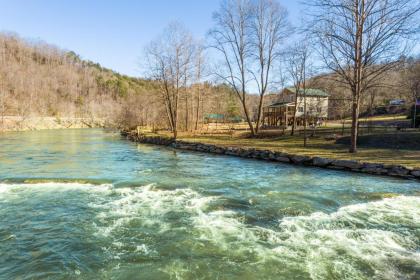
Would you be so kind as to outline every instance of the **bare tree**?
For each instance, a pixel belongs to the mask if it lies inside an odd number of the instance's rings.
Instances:
[[[271,80],[271,73],[273,68],[273,64],[278,60],[280,53],[279,47],[285,37],[290,34],[290,26],[288,22],[286,9],[282,7],[279,3],[274,0],[259,0],[254,2],[253,3],[253,20],[251,26],[252,37],[251,38],[252,42],[251,45],[253,57],[256,61],[256,66],[251,71],[257,85],[259,95],[259,99],[255,131],[257,134],[260,126],[264,97],[269,87]]]
[[[189,95],[191,94],[190,90],[188,86],[189,76],[189,67],[188,69],[190,62],[186,63],[183,70],[185,74],[184,77],[182,87],[183,87],[185,106],[185,113],[184,111],[185,117],[185,131],[188,131],[189,129],[189,119],[190,115],[189,104]]]
[[[249,81],[249,75],[251,52],[251,36],[250,31],[252,20],[252,6],[250,0],[223,0],[218,11],[213,16],[215,24],[215,28],[210,31],[209,35],[212,40],[211,46],[221,54],[223,62],[216,70],[214,74],[218,76],[222,81],[232,87],[240,101],[244,114],[252,135],[255,136],[255,130],[252,122],[247,103],[247,85]]]
[[[414,0],[312,0],[312,18],[310,29],[317,36],[321,51],[321,55],[326,67],[335,73],[338,81],[346,84],[352,92],[352,123],[350,152],[355,153],[357,149],[358,128],[360,99],[369,88],[376,87],[385,73],[396,66],[398,57],[404,52],[408,37],[418,28],[418,24],[415,20],[420,8],[418,1]]]
[[[3,80],[0,74],[0,107],[1,125],[1,130],[5,129],[4,128],[4,119],[6,111],[6,104],[5,91],[3,85]]]
[[[198,125],[200,117],[200,111],[202,99],[202,82],[204,66],[204,48],[202,44],[198,43],[197,45],[195,57],[195,76],[196,94],[196,98],[195,119],[195,130],[198,130]]]
[[[160,37],[150,43],[146,50],[151,78],[159,82],[160,89],[162,100],[165,106],[168,122],[174,137],[176,139],[178,130],[179,102],[180,94],[182,87],[187,87],[187,77],[189,64],[191,63],[193,51],[193,43],[191,34],[179,23],[171,23]]]
[[[307,119],[306,96],[306,81],[308,73],[309,51],[308,39],[304,37],[300,42],[295,44],[290,51],[288,56],[287,65],[287,70],[294,87],[295,91],[294,106],[294,111],[292,127],[291,135],[294,135],[295,130],[297,122],[296,117],[299,99],[298,97],[303,94],[304,116],[304,146],[306,146],[306,133]]]

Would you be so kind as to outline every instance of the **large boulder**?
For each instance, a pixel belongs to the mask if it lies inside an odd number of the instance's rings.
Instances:
[[[341,168],[354,170],[358,170],[362,168],[363,166],[364,165],[358,162],[359,161],[351,160],[335,160],[333,161],[332,161],[331,165],[335,167]]]
[[[252,152],[248,149],[241,149],[240,156],[240,157],[244,157],[245,158],[250,157],[251,153]]]
[[[310,162],[312,159],[312,158],[308,156],[296,155],[292,155],[291,157],[290,155],[290,159],[293,163],[298,164],[302,164]]]
[[[212,150],[213,153],[218,154],[224,154],[226,151],[226,149],[222,147],[215,146]]]
[[[268,159],[274,161],[276,160],[276,153],[271,151],[269,151],[268,155]]]
[[[259,159],[268,160],[270,159],[270,153],[272,153],[271,151],[267,150],[260,150],[259,157],[258,157]]]
[[[290,159],[288,157],[284,156],[277,156],[275,157],[275,161],[276,161],[284,163],[290,163]]]
[[[392,165],[390,166],[386,166],[386,167],[388,170],[388,175],[393,176],[403,177],[407,176],[410,172],[411,171],[403,166],[397,165]]]
[[[225,152],[226,155],[238,156],[239,154],[239,149],[234,147],[228,147]]]
[[[381,175],[387,174],[388,170],[386,168],[385,169],[383,164],[369,163],[364,163],[362,168],[361,171],[361,172],[365,173]]]
[[[420,179],[420,169],[415,169],[411,171],[410,174],[415,177],[419,179]]]
[[[314,166],[321,167],[325,167],[331,164],[333,160],[327,158],[315,157],[314,156],[312,163]]]

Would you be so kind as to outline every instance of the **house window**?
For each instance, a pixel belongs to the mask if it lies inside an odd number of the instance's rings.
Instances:
[[[317,110],[318,113],[321,113],[322,112],[322,108],[318,107]]]
[[[304,108],[302,107],[298,107],[298,112],[304,112]]]

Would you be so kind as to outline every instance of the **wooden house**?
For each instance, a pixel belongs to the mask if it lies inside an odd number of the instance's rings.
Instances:
[[[287,127],[292,125],[295,108],[296,107],[297,124],[302,126],[304,116],[305,100],[306,98],[306,112],[308,124],[318,124],[328,118],[328,102],[329,94],[319,89],[305,89],[307,90],[300,89],[297,96],[297,104],[295,107],[296,93],[296,89],[291,87],[283,90],[279,97],[279,101],[264,107],[263,110],[263,127]]]

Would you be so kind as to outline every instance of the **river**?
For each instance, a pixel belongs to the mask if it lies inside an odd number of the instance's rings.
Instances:
[[[0,279],[419,279],[420,275],[420,182],[313,168],[308,168],[223,156],[175,150],[170,148],[138,144],[124,140],[115,132],[98,129],[71,129],[0,134]]]

